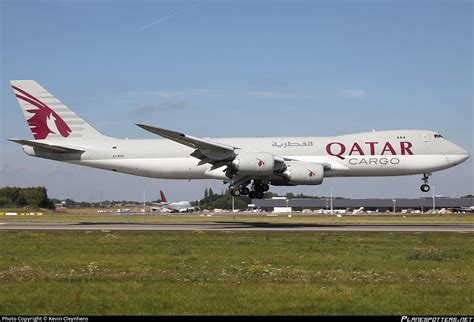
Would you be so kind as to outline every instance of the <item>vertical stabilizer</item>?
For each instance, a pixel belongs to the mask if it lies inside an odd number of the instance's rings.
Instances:
[[[167,200],[163,192],[163,191],[160,190],[160,194],[161,200],[162,203],[166,203],[167,201]]]
[[[11,80],[11,85],[34,137],[36,140],[49,139],[55,139],[62,140],[72,138],[94,138],[103,137],[103,135],[90,125],[34,80]]]

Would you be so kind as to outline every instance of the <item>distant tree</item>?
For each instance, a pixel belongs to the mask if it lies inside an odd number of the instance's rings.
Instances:
[[[215,200],[214,196],[214,192],[213,192],[212,188],[209,188],[208,192],[209,194],[209,199],[210,201],[214,201]]]
[[[269,192],[265,192],[264,194],[264,198],[269,199],[274,197],[278,197],[279,195],[277,193]]]
[[[23,207],[27,205],[27,201],[24,197],[20,196],[15,200],[15,206],[19,207]]]
[[[4,207],[8,205],[10,202],[10,200],[5,196],[0,196],[0,207]]]
[[[222,194],[217,194],[213,192],[212,188],[206,189],[204,194],[207,199],[205,198],[201,200],[193,202],[193,206],[197,206],[199,204],[200,207],[206,209],[224,209],[228,210],[232,209],[232,197],[229,191],[225,190]],[[235,209],[247,209],[248,205],[251,201],[247,196],[242,196],[234,198],[234,203]]]
[[[470,198],[474,198],[474,195],[470,194],[463,196],[460,198],[465,198],[469,199]]]
[[[66,208],[67,207],[72,207],[77,203],[72,199],[67,198],[67,199],[64,200]]]
[[[55,198],[51,198],[50,201],[54,204],[60,203],[62,201],[60,200]]]
[[[45,187],[31,187],[27,188],[11,187],[0,188],[0,206],[5,207],[22,207],[27,206],[31,207],[52,208],[53,204],[47,195],[47,191]]]

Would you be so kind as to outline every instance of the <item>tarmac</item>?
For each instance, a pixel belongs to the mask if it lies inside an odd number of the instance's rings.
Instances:
[[[217,223],[195,224],[162,224],[118,223],[0,223],[0,230],[13,231],[28,231],[32,230],[37,231],[158,231],[223,231],[246,232],[254,231],[259,232],[277,231],[284,232],[470,232],[474,232],[474,224],[359,224],[279,224],[257,223]]]

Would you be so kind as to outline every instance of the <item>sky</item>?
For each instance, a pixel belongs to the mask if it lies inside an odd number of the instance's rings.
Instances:
[[[180,181],[144,178],[28,157],[18,145],[8,142],[6,138],[32,139],[32,135],[8,83],[12,79],[35,79],[78,114],[106,135],[122,138],[156,138],[134,124],[143,123],[184,132],[197,137],[324,136],[386,129],[424,129],[436,131],[473,154],[473,1],[349,1],[55,1],[23,1],[1,0],[0,4],[1,34],[1,58],[0,186],[46,186],[51,197],[90,201],[105,200],[156,200],[163,189],[170,200],[192,200],[202,197],[204,188],[209,187],[218,192],[225,188],[221,181],[204,180]],[[385,198],[420,197],[421,176],[357,178],[329,178],[321,186],[299,187],[274,187],[271,191],[282,193],[288,192],[327,196],[332,186],[335,195],[354,198],[375,197]],[[429,180],[436,194],[455,197],[473,193],[474,165],[472,158],[459,166],[436,173]]]

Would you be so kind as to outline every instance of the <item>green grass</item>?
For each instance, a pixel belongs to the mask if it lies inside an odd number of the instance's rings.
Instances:
[[[209,233],[197,232],[113,232],[0,232],[0,314],[5,315],[63,315],[128,314],[132,315],[193,314],[300,314],[323,315],[330,314],[461,315],[474,315],[474,259],[473,234],[447,233],[271,233]]]

